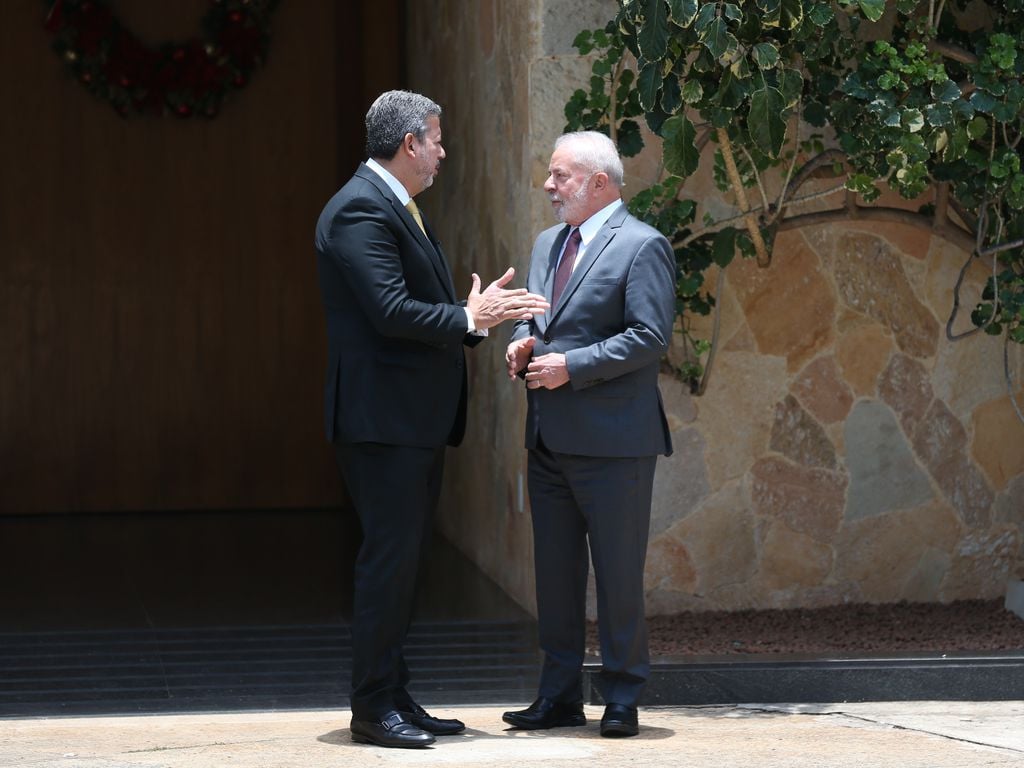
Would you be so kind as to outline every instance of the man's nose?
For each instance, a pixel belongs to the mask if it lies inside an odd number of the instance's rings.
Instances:
[[[554,191],[554,186],[553,179],[550,175],[546,180],[543,186],[544,190],[550,192]]]

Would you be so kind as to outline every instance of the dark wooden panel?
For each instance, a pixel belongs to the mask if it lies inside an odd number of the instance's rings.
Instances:
[[[361,25],[345,24],[348,4],[321,0],[282,0],[274,17],[269,65],[211,121],[122,119],[71,79],[49,46],[39,0],[7,2],[0,37],[4,117],[0,125],[0,512],[288,507],[336,504],[342,493],[320,425],[324,339],[312,244],[313,225],[323,203],[361,155],[364,86],[338,66],[340,51],[361,50]],[[122,16],[148,38],[175,38],[197,28],[205,3],[152,4],[142,0],[119,0]],[[362,54],[393,61],[397,47]]]

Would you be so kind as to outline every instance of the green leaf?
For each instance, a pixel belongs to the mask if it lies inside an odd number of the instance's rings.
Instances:
[[[589,53],[593,50],[593,45],[591,42],[592,31],[588,30],[582,30],[576,37],[573,42],[573,46],[578,50],[581,55],[585,55]]]
[[[617,137],[618,148],[620,153],[623,157],[632,157],[638,154],[644,148],[644,143],[639,129],[639,125],[633,120],[624,120],[619,126]]]
[[[658,101],[658,94],[662,84],[661,69],[660,65],[654,62],[650,62],[643,65],[638,76],[637,83],[641,106],[645,112],[650,112]]]
[[[717,7],[715,2],[710,2],[702,5],[694,21],[694,29],[699,33],[703,33],[707,28],[717,17]]]
[[[986,135],[989,129],[987,119],[979,115],[972,119],[967,125],[967,135],[973,140],[978,139]]]
[[[834,12],[830,3],[824,2],[819,2],[814,5],[809,13],[809,17],[814,24],[819,27],[826,27],[834,18]]]
[[[695,79],[691,79],[686,81],[682,88],[681,93],[683,100],[688,104],[693,104],[699,102],[703,97],[703,89],[699,81]]]
[[[682,98],[680,88],[679,80],[674,74],[670,74],[663,82],[661,101],[662,107],[666,113],[671,114],[678,112],[682,105]]]
[[[885,10],[885,0],[858,0],[858,4],[864,16],[873,22],[877,22],[882,16]]]
[[[996,103],[993,97],[985,91],[979,89],[972,92],[969,98],[969,102],[976,111],[987,113],[991,112]]]
[[[911,133],[915,133],[921,130],[924,126],[924,118],[920,109],[913,108],[908,108],[903,110],[901,115],[902,123]]]
[[[938,104],[936,105],[929,105],[925,107],[924,113],[929,124],[936,127],[944,127],[953,124],[953,115],[951,107],[947,104]]]
[[[728,63],[735,54],[738,48],[738,41],[728,30],[725,20],[721,18],[715,18],[700,35],[701,41],[708,49],[711,54],[722,64]]]
[[[723,14],[728,20],[736,22],[741,22],[743,18],[743,15],[739,7],[735,4],[727,2],[723,4]]]
[[[639,49],[644,58],[652,62],[661,60],[666,53],[669,35],[668,8],[666,0],[642,0],[644,16],[644,24],[639,28],[638,41]]]
[[[795,106],[801,98],[802,94],[804,81],[803,77],[799,71],[794,69],[785,69],[782,73],[779,87],[783,94],[787,108]]]
[[[780,19],[779,26],[783,29],[790,30],[795,29],[799,26],[803,19],[803,5],[802,0],[782,0],[780,8]],[[881,1],[884,8],[884,0]]]
[[[735,255],[737,231],[734,227],[726,227],[716,233],[712,245],[712,256],[714,263],[723,268],[731,262]]]
[[[769,42],[763,42],[755,45],[752,50],[752,56],[758,68],[764,70],[774,68],[779,60],[779,52],[775,45]]]
[[[780,25],[781,11],[781,4],[782,0],[756,0],[757,7],[762,11],[761,20],[762,25],[766,27],[777,27]]]
[[[815,127],[824,127],[828,118],[828,114],[826,108],[821,102],[815,101],[809,101],[804,108],[803,115],[804,120],[809,124]]]
[[[943,104],[951,104],[961,97],[961,92],[959,86],[951,80],[948,79],[942,82],[936,82],[931,85],[931,95],[934,100]]]
[[[699,163],[699,153],[694,143],[696,135],[696,130],[686,115],[678,114],[666,120],[662,127],[661,134],[663,141],[663,157],[666,170],[670,173],[685,178],[695,172]]]
[[[697,14],[699,6],[698,0],[669,0],[670,16],[672,21],[681,27],[686,28],[692,24]]]
[[[782,92],[775,88],[767,87],[751,93],[751,105],[748,117],[748,130],[751,138],[757,147],[766,155],[773,158],[778,156],[784,143],[786,132],[786,121],[781,117],[786,105]]]

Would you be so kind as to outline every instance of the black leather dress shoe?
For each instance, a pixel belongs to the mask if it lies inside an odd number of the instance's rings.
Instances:
[[[435,737],[404,718],[401,713],[394,711],[387,713],[381,720],[357,719],[353,718],[351,722],[351,733],[353,742],[368,743],[383,747],[414,748],[425,747],[435,742]]]
[[[503,721],[519,729],[546,729],[560,727],[582,726],[586,725],[586,719],[581,702],[564,703],[541,697],[524,710],[505,712],[502,717]]]
[[[638,735],[639,730],[637,708],[619,704],[607,704],[600,726],[600,732],[603,737],[626,737]]]
[[[414,701],[404,706],[399,710],[401,715],[415,726],[436,736],[455,735],[465,730],[465,724],[457,719],[444,719],[433,717]]]

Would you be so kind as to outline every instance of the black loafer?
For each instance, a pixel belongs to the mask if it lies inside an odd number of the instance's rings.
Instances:
[[[415,726],[436,736],[455,735],[465,730],[465,724],[457,719],[445,719],[433,717],[414,701],[399,710],[401,715]]]
[[[380,720],[352,719],[351,724],[351,735],[354,742],[374,744],[381,747],[418,748],[428,746],[435,742],[435,737],[404,718],[401,713],[394,711],[388,713]]]
[[[600,732],[602,737],[626,737],[635,736],[639,733],[637,711],[635,707],[618,704],[607,704],[600,726]]]
[[[558,727],[586,726],[586,719],[581,702],[564,703],[541,697],[524,710],[505,712],[502,717],[503,721],[519,729],[546,729]]]

